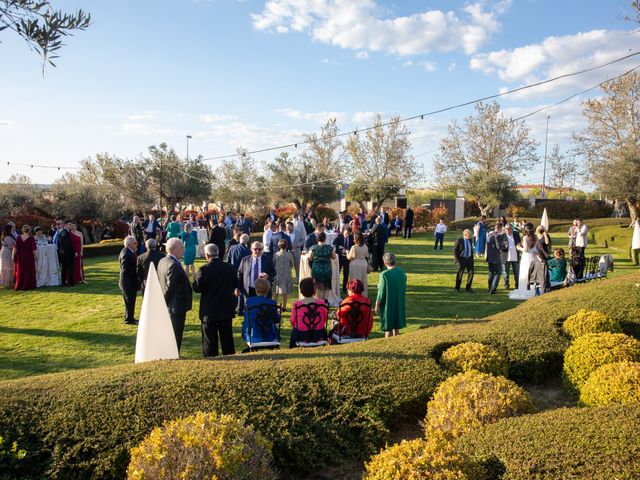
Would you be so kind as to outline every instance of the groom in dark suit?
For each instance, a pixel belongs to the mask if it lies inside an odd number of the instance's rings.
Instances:
[[[487,235],[486,252],[486,260],[488,264],[489,273],[488,276],[488,290],[490,294],[496,294],[499,282],[502,272],[502,253],[508,250],[508,246],[506,243],[506,238],[502,231],[503,230],[503,226],[501,222],[497,222],[495,226],[495,230]]]
[[[186,318],[186,314],[192,307],[192,291],[189,279],[180,261],[184,253],[184,247],[182,241],[177,238],[172,238],[167,241],[166,248],[168,255],[159,261],[158,266],[158,273],[159,281],[169,312],[177,344],[178,352],[180,351]]]
[[[342,234],[336,237],[336,238],[333,242],[333,246],[334,246],[338,255],[340,269],[343,271],[343,276],[342,291],[346,293],[349,276],[349,266],[350,262],[347,257],[347,255],[350,249],[354,244],[354,240],[350,227],[344,227]]]
[[[457,240],[454,250],[454,258],[459,267],[456,276],[456,282],[455,287],[456,291],[460,292],[460,288],[465,269],[467,273],[466,291],[472,292],[471,287],[474,275],[474,266],[473,247],[471,237],[471,230],[465,229],[463,233],[463,237]]]

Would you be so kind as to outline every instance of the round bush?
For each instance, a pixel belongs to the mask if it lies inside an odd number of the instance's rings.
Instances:
[[[640,402],[640,363],[634,362],[618,362],[604,365],[592,373],[587,381],[580,390],[580,401],[582,405],[589,406],[600,406],[613,403],[618,404],[627,404],[635,402]]]
[[[562,328],[565,333],[574,339],[578,338],[586,334],[607,332],[616,333],[623,333],[620,324],[616,321],[597,311],[593,310],[580,309],[575,314],[568,317],[563,323]]]
[[[527,393],[513,382],[503,377],[499,377],[475,371],[469,371],[449,378],[440,385],[427,406],[426,424],[428,436],[442,434],[451,437],[455,437],[484,425],[496,422],[500,419],[534,412],[534,407]]]
[[[565,353],[564,358],[563,376],[567,386],[578,392],[592,373],[600,367],[607,364],[624,361],[640,361],[640,342],[629,336],[617,333],[595,333],[581,336],[575,340]]]
[[[199,412],[192,416],[165,423],[162,427],[154,429],[139,446],[131,449],[131,459],[128,469],[128,479],[143,480],[167,480],[180,478],[182,480],[199,480],[205,478],[214,478],[218,480],[232,480],[249,478],[272,479],[277,478],[272,466],[271,445],[259,434],[231,416]]]
[[[470,458],[455,451],[450,443],[438,443],[421,439],[401,441],[403,442],[387,448],[373,457],[366,465],[366,472],[362,480],[405,480],[409,479],[450,480],[473,480],[481,478],[481,471],[478,465],[471,461]]]
[[[466,342],[449,348],[443,354],[441,358],[441,364],[446,368],[456,373],[474,370],[485,373],[506,376],[508,375],[509,365],[507,359],[494,349],[484,344],[472,342]]]

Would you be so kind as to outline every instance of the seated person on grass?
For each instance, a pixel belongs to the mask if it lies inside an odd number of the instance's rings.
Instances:
[[[565,254],[564,249],[560,248],[555,248],[553,252],[553,258],[548,260],[548,264],[550,275],[550,281],[553,283],[561,283],[565,281],[567,274],[567,263],[565,259]]]
[[[570,247],[570,257],[569,264],[573,270],[575,274],[576,279],[582,279],[584,275],[585,259],[581,255],[581,251],[576,247]]]
[[[254,344],[264,342],[280,342],[280,336],[278,325],[280,322],[280,315],[276,307],[276,302],[272,299],[266,297],[271,287],[270,283],[267,279],[259,278],[255,280],[256,296],[247,298],[246,301],[244,318],[242,326],[242,337],[245,342]]]
[[[300,292],[304,298],[293,303],[290,318],[292,329],[290,344],[290,348],[296,348],[296,342],[313,342],[326,341],[327,337],[326,330],[326,326],[328,315],[328,308],[324,300],[315,298],[315,281],[310,277],[301,280],[299,287]]]

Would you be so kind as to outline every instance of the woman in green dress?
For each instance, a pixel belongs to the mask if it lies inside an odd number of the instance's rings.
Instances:
[[[317,297],[327,300],[332,287],[332,259],[336,259],[336,254],[333,246],[325,244],[326,238],[326,234],[322,232],[317,235],[317,245],[312,246],[310,250],[309,260],[312,261],[312,277],[316,283],[316,293]]]
[[[188,278],[191,272],[194,282],[196,278],[196,273],[194,264],[198,242],[197,232],[193,230],[193,227],[191,223],[186,223],[185,230],[181,235],[184,246],[183,261]]]
[[[170,217],[170,222],[167,226],[166,231],[167,229],[167,239],[174,238],[180,238],[182,231],[182,223],[176,220],[175,214]]]
[[[383,255],[383,261],[387,269],[380,274],[375,310],[376,314],[380,314],[381,324],[381,330],[385,332],[385,337],[395,336],[399,335],[399,329],[406,327],[405,308],[406,283],[407,279],[406,274],[401,268],[397,267],[395,254],[388,252]]]

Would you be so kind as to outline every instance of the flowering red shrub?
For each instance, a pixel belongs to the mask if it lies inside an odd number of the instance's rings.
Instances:
[[[419,229],[426,229],[430,226],[431,218],[430,214],[430,210],[425,208],[419,207],[414,208],[414,228]]]
[[[43,216],[30,214],[18,214],[20,215],[9,216],[0,218],[0,225],[4,225],[10,221],[15,222],[18,230],[24,225],[28,225],[32,227],[39,226],[47,233],[51,227],[51,225],[55,223],[55,219]]]
[[[440,203],[434,207],[432,206],[430,213],[430,219],[431,225],[435,225],[439,222],[440,218],[444,218],[447,222],[449,219],[449,211],[447,207],[446,207],[444,203]]]

